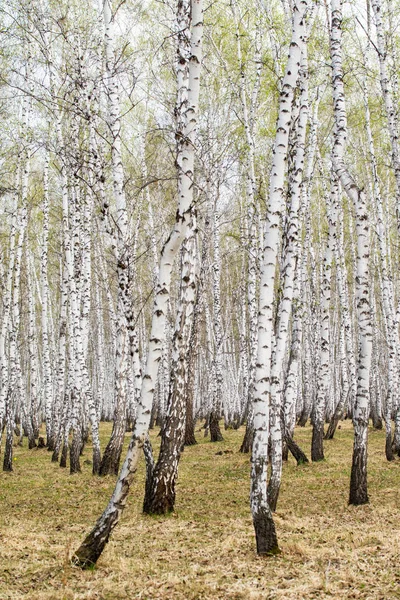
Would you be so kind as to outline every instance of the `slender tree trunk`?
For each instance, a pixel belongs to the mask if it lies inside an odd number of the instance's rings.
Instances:
[[[252,458],[250,502],[255,531],[258,554],[277,553],[278,545],[275,527],[267,497],[267,474],[269,431],[269,405],[272,339],[273,333],[273,315],[275,274],[280,235],[280,220],[283,209],[283,195],[285,171],[288,149],[288,141],[293,98],[301,60],[301,47],[306,33],[305,26],[306,1],[293,2],[293,12],[292,37],[289,52],[289,56],[281,91],[273,160],[270,183],[269,206],[265,229],[260,291],[258,325],[258,347],[254,402],[254,432]]]
[[[353,412],[354,440],[349,502],[356,505],[368,503],[367,480],[367,446],[369,407],[369,380],[371,364],[372,340],[369,299],[369,225],[366,198],[364,192],[360,190],[350,175],[344,163],[344,157],[347,134],[347,118],[344,92],[341,47],[342,5],[341,0],[331,0],[332,16],[330,47],[332,64],[332,80],[335,124],[334,137],[333,162],[336,173],[349,198],[354,204],[356,216],[357,247],[356,276],[357,309],[359,336],[359,353],[357,373],[357,394]]]

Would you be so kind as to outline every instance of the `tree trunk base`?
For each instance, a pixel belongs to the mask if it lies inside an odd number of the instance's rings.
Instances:
[[[28,441],[28,448],[31,449],[36,448],[37,444],[36,446],[36,440],[33,438],[29,438]]]
[[[125,425],[123,422],[123,428],[114,427],[109,441],[104,452],[99,471],[100,476],[113,475],[118,475],[124,439]]]
[[[7,432],[5,448],[3,462],[3,472],[13,472],[12,458],[13,460],[13,431],[7,428]]]
[[[224,441],[224,439],[221,432],[218,418],[213,412],[212,414],[211,412],[209,421],[210,435],[210,440],[211,442],[215,442]]]
[[[186,431],[185,436],[184,446],[192,446],[197,444],[197,442],[193,431],[189,433],[187,432]]]
[[[93,451],[93,461],[92,474],[95,475],[99,475],[100,473],[101,459],[100,451]]]
[[[112,529],[112,514],[100,536],[96,534],[96,528],[89,534],[73,556],[71,562],[75,565],[83,569],[93,569],[95,566],[109,539]]]
[[[367,448],[360,445],[357,441],[357,435],[355,432],[355,439],[353,451],[352,467],[350,485],[349,504],[354,505],[362,505],[368,503],[369,501],[367,490]]]
[[[68,445],[66,444],[64,444],[62,450],[60,462],[60,467],[62,468],[66,468],[67,464],[68,449]]]
[[[145,496],[143,507],[143,513],[150,515],[166,515],[171,513],[174,511],[175,497],[175,493],[168,493],[164,486],[158,485],[156,489],[152,489],[149,496]]]
[[[309,462],[307,457],[298,444],[297,444],[289,433],[285,433],[285,440],[287,447],[297,462],[297,465],[305,464]]]
[[[76,431],[75,430],[70,449],[70,474],[81,473],[80,459],[82,443],[81,433]]]
[[[289,451],[288,446],[286,440],[282,440],[282,460],[283,462],[287,462],[288,460]]]
[[[341,415],[337,416],[333,415],[332,419],[331,419],[326,433],[324,437],[325,440],[330,440],[334,438],[334,435],[336,431]]]
[[[307,423],[308,419],[308,415],[306,414],[302,414],[299,419],[298,424],[301,427],[305,427]]]
[[[391,433],[386,433],[386,437],[385,450],[386,458],[389,462],[395,460],[392,447],[392,438]]]
[[[273,482],[271,478],[268,485],[267,498],[268,496],[268,502],[271,512],[276,512],[278,499],[280,490],[280,482]]]
[[[250,453],[252,447],[253,435],[253,430],[252,426],[248,421],[246,425],[246,428],[244,437],[239,452],[242,453]]]
[[[323,420],[321,423],[313,425],[312,434],[311,459],[314,462],[316,462],[324,460],[323,442],[324,432],[324,425]]]
[[[257,555],[273,555],[278,554],[282,551],[279,550],[275,526],[270,510],[262,509],[257,514],[253,515],[253,523],[255,531],[257,551]]]

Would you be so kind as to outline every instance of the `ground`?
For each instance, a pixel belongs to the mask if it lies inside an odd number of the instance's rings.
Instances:
[[[14,473],[0,473],[0,600],[117,600],[128,599],[157,600],[240,600],[352,598],[383,600],[400,598],[400,460],[389,464],[384,457],[384,432],[369,431],[369,506],[349,507],[347,503],[351,462],[352,438],[351,423],[344,422],[333,441],[325,442],[326,458],[325,462],[297,467],[292,459],[285,465],[281,493],[275,518],[281,555],[257,558],[248,502],[249,488],[249,457],[238,452],[244,431],[225,431],[225,442],[212,444],[198,431],[199,445],[185,449],[181,462],[175,514],[164,518],[144,516],[141,512],[144,484],[144,464],[131,491],[126,510],[95,570],[83,572],[70,564],[69,558],[104,507],[113,488],[114,477],[99,478],[91,476],[91,466],[83,462],[91,459],[91,449],[88,445],[82,459],[83,474],[73,476],[50,461],[50,452],[40,449],[15,448]],[[309,454],[311,430],[307,427],[296,430],[296,438]],[[110,430],[109,423],[102,426],[103,448]],[[152,434],[153,445],[158,445],[155,430]]]

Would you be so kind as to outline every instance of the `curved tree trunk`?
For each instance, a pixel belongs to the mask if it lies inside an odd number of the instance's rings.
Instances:
[[[169,299],[173,264],[190,222],[193,196],[194,151],[196,139],[200,76],[200,70],[202,57],[201,50],[203,27],[203,6],[201,0],[193,0],[191,4],[191,17],[192,27],[188,98],[184,123],[185,127],[182,139],[182,153],[178,158],[180,167],[178,174],[178,208],[173,229],[162,250],[160,261],[159,278],[155,295],[145,374],[142,381],[142,389],[135,427],[121,471],[112,496],[105,510],[74,555],[73,562],[83,568],[89,568],[96,563],[121,515],[126,503],[127,496],[136,471],[140,452],[147,438],[156,381],[165,338],[166,311]],[[185,78],[182,63],[178,61],[177,68],[178,90],[184,86]],[[184,10],[189,11],[189,4],[185,1]]]

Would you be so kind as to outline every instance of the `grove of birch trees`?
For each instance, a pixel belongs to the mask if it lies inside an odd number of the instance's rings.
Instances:
[[[217,447],[227,428],[243,429],[241,452],[250,454],[250,505],[258,555],[279,553],[279,534],[273,517],[279,503],[283,464],[290,452],[299,463],[324,461],[324,450],[343,418],[353,421],[354,442],[348,503],[355,505],[368,503],[368,427],[385,430],[383,453],[390,462],[400,457],[400,180],[399,103],[400,1],[391,0],[228,0],[208,3],[203,0],[90,0],[86,5],[76,0],[5,0],[0,7],[0,109],[2,128],[0,147],[0,436],[3,471],[13,471],[13,444],[47,447],[49,460],[79,477],[82,448],[91,443],[93,477],[114,476],[116,486],[107,506],[74,554],[73,562],[84,568],[95,565],[122,513],[142,454],[147,465],[143,512],[161,515],[174,511],[179,464],[183,450],[204,435]],[[312,448],[297,445],[295,427],[312,423]],[[99,431],[104,420],[113,423],[109,442],[102,447]],[[153,451],[147,432],[159,427],[161,443],[158,455]],[[125,436],[131,441],[123,454]]]

